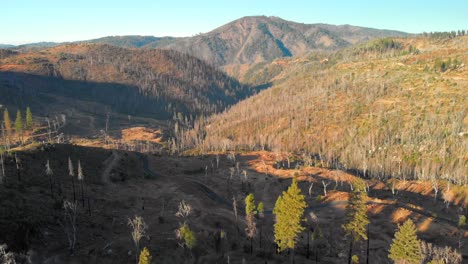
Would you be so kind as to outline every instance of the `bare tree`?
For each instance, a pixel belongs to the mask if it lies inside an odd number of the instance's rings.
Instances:
[[[55,195],[53,193],[53,182],[52,178],[53,176],[53,172],[50,166],[50,163],[48,159],[47,162],[45,166],[46,167],[45,172],[48,177],[49,177],[49,181],[51,193],[51,196]]]
[[[82,169],[80,159],[78,162],[78,179],[80,183],[82,203],[83,208],[85,207],[84,190],[83,182],[84,180],[84,175]]]
[[[17,177],[19,182],[21,182],[21,173],[22,165],[21,160],[17,154],[16,152],[15,155],[15,161],[17,173]]]
[[[437,201],[437,197],[439,189],[439,185],[437,180],[435,179],[434,179],[430,182],[432,182],[432,187],[434,191],[434,204]]]
[[[59,220],[59,223],[62,227],[67,236],[69,246],[70,254],[73,254],[76,244],[77,225],[76,224],[77,209],[77,205],[76,201],[72,202],[68,201],[64,201],[63,210],[64,208],[64,216],[63,221]]]
[[[0,263],[5,264],[16,264],[15,255],[15,253],[13,252],[7,252],[7,245],[5,244],[1,244],[0,247]]]
[[[309,197],[313,196],[312,195],[312,191],[313,185],[314,184],[312,181],[311,183],[308,190]]]
[[[51,135],[52,131],[51,130],[51,126],[49,118],[46,118],[46,121],[48,125],[48,139],[50,143],[52,140]]]
[[[4,125],[2,122],[1,127],[2,133],[3,145],[5,146],[6,150],[9,150],[10,145],[10,141],[8,136],[7,138],[5,131],[6,133],[6,130]]]
[[[1,170],[2,174],[0,180],[0,184],[6,184],[7,180],[6,177],[4,165],[4,156],[3,152],[0,152],[0,160]]]
[[[192,207],[187,203],[183,200],[179,203],[179,204],[177,213],[175,215],[183,220],[184,224],[185,223],[188,217],[191,213],[192,211]]]
[[[140,251],[140,241],[143,236],[145,236],[146,232],[147,226],[142,217],[137,215],[135,215],[133,219],[128,218],[128,225],[131,227],[132,231],[131,230],[132,239],[134,243],[135,247],[135,251],[136,263],[138,263],[138,254]]]
[[[248,178],[247,177],[247,171],[246,170],[242,170],[243,180],[245,182],[247,182]]]
[[[229,154],[228,152],[227,159],[233,163],[231,164],[235,164],[236,160],[236,157],[234,152],[230,152]]]
[[[235,197],[232,198],[233,202],[233,210],[235,217],[237,223],[238,218],[237,203],[237,201]]]
[[[71,177],[73,192],[73,200],[75,203],[76,199],[76,194],[74,180],[75,176],[74,171],[73,164],[70,157],[68,159],[68,164],[69,176]]]
[[[234,168],[230,168],[229,170],[230,174],[229,178],[229,182],[232,180],[235,170]]]
[[[448,247],[438,247],[431,244],[432,243],[421,242],[421,248],[423,259],[422,263],[426,263],[430,262],[431,263],[454,264],[458,264],[462,263],[462,255],[454,249]]]
[[[327,186],[331,183],[327,182],[326,182],[322,180],[322,182],[324,190],[324,196],[327,196]]]
[[[237,201],[235,196],[234,195],[232,199],[233,203],[233,210],[235,218],[236,224],[237,236],[239,232],[238,218],[238,214]]]
[[[105,131],[105,143],[107,146],[108,142],[108,128],[110,116],[110,112],[107,112],[106,118]]]
[[[391,191],[394,198],[398,193],[397,189],[396,191],[395,181],[393,181],[391,187]]]

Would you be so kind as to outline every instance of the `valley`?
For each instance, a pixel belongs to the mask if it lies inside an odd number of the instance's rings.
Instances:
[[[0,46],[0,254],[0,263],[289,263],[464,263],[468,261],[468,143],[467,138],[468,38],[464,31],[415,35],[403,32],[345,25],[307,24],[293,22],[270,16],[250,16],[238,19],[208,32],[189,37],[114,36],[67,43],[36,43],[20,46]],[[399,242],[415,250],[405,255],[398,248]]]

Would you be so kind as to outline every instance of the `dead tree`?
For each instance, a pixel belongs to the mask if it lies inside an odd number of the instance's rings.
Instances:
[[[312,194],[312,190],[314,183],[312,182],[309,187],[308,192],[310,198]]]
[[[237,235],[239,233],[238,222],[238,214],[237,205],[237,201],[234,195],[232,199],[233,201],[233,210],[235,218],[236,224]]]
[[[398,194],[398,190],[397,192],[395,185],[395,182],[393,181],[392,183],[391,190],[393,197]]]
[[[45,170],[46,175],[49,177],[49,181],[51,194],[52,198],[54,196],[53,189],[53,181],[52,176],[53,178],[53,172],[50,166],[49,160],[47,160],[47,162],[45,166],[46,169]]]
[[[439,189],[439,185],[437,180],[435,179],[433,179],[432,182],[432,187],[434,191],[434,203],[436,203],[437,199],[437,197]]]
[[[327,196],[327,186],[331,183],[327,182],[326,182],[322,180],[322,182],[324,190],[324,196]]]
[[[139,254],[140,250],[140,241],[143,236],[145,236],[147,226],[142,217],[140,216],[135,215],[134,219],[132,219],[128,218],[128,225],[131,227],[132,231],[131,230],[132,239],[134,243],[136,251],[135,252],[136,263],[138,263]]]
[[[21,174],[22,164],[20,159],[18,155],[15,152],[15,160],[16,168],[17,172],[18,182],[21,182]]]
[[[83,208],[85,207],[84,190],[83,182],[84,180],[84,175],[82,169],[80,159],[78,162],[78,179],[80,183],[81,193],[82,206]]]
[[[69,247],[70,254],[73,254],[75,248],[76,242],[77,227],[76,222],[77,209],[77,205],[76,201],[72,202],[68,201],[64,201],[63,210],[64,208],[64,217],[62,221],[59,220],[59,223],[62,227],[67,236]]]
[[[5,185],[7,184],[6,173],[5,175],[4,160],[4,156],[3,152],[0,152],[0,161],[2,176],[0,179],[0,184],[5,184]]]
[[[71,178],[72,185],[73,191],[73,202],[77,201],[76,200],[76,194],[74,180],[75,174],[74,176],[74,171],[73,164],[70,158],[70,156],[68,160],[68,165],[69,175]]]
[[[6,150],[9,150],[10,146],[9,138],[5,133],[6,130],[4,125],[2,122],[1,127],[2,131],[2,135],[3,145],[4,145]]]
[[[51,130],[51,126],[49,118],[46,118],[46,121],[48,125],[48,139],[50,143],[52,140],[51,135],[52,131]]]
[[[183,220],[183,223],[186,223],[187,220],[189,215],[190,215],[192,211],[192,206],[191,208],[190,204],[186,203],[185,200],[182,200],[179,204],[177,213],[175,215]]]
[[[106,118],[105,131],[105,144],[108,145],[108,129],[110,114],[110,112],[107,112]]]

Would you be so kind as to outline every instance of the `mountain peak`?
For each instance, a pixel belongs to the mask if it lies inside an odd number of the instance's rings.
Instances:
[[[302,55],[311,51],[330,51],[346,47],[375,38],[385,37],[406,36],[407,33],[397,31],[383,30],[347,25],[309,24],[288,21],[276,16],[244,16],[217,28],[209,32],[190,37],[184,37],[178,38],[172,37],[136,36],[111,36],[79,42],[92,43],[101,43],[128,48],[157,48],[172,49],[195,56],[206,61],[215,66],[223,66],[231,64],[248,64],[266,61],[271,61],[278,58]],[[35,46],[48,47],[57,45],[57,43],[38,43],[21,46],[25,48]]]

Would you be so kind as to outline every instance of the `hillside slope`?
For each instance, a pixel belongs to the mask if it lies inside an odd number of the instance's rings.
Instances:
[[[309,51],[320,50],[334,50],[346,47],[372,39],[381,37],[404,36],[410,35],[401,31],[383,30],[348,25],[306,24],[284,20],[278,17],[251,16],[241,18],[219,27],[209,32],[190,37],[164,37],[142,36],[114,36],[75,42],[79,43],[90,43],[107,44],[129,48],[160,48],[171,49],[186,53],[202,59],[215,66],[222,66],[232,64],[241,64],[268,61],[278,58],[302,55]],[[43,42],[18,46],[17,49],[27,49],[35,47],[45,47],[58,45],[58,43],[47,43]]]
[[[44,107],[53,107],[54,102],[61,103],[71,100],[80,100],[99,104],[118,112],[163,119],[167,119],[178,113],[207,114],[219,111],[252,93],[249,89],[213,67],[194,57],[174,51],[154,49],[148,50],[126,49],[108,45],[74,44],[55,47],[39,51],[23,52],[0,52],[0,76],[1,74],[0,104],[18,107],[30,106],[43,113],[48,112]]]
[[[393,36],[403,36],[408,34],[402,32],[356,27],[347,25],[341,26],[322,24],[305,24],[288,21],[275,17],[257,16],[259,17],[244,17],[217,28],[210,32],[192,37],[178,39],[168,45],[150,44],[146,46],[151,47],[156,46],[173,49],[191,54],[218,66],[233,64],[251,63],[272,60],[276,58],[301,55],[312,50],[333,50],[378,37]]]
[[[280,151],[299,151],[307,153],[317,160],[321,165],[358,170],[365,175],[369,172],[380,178],[391,177],[429,179],[434,177],[445,178],[461,184],[468,182],[467,100],[468,70],[465,64],[468,60],[468,37],[440,40],[420,39],[381,40],[338,52],[326,58],[304,58],[293,63],[279,76],[273,87],[237,104],[227,111],[210,119],[203,132],[196,131],[192,136],[206,135],[200,147],[205,150],[214,149],[268,149]]]

